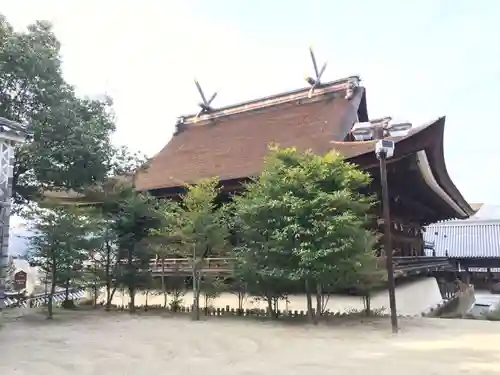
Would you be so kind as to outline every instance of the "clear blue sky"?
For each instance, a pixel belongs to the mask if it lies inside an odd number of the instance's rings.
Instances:
[[[367,89],[369,112],[372,117],[389,115],[419,123],[446,114],[445,153],[449,174],[469,202],[500,203],[498,189],[500,178],[496,164],[500,157],[496,136],[500,123],[496,115],[497,88],[500,83],[500,2],[481,0],[457,1],[422,0],[417,2],[384,0],[319,1],[209,0],[166,2],[148,0],[123,2],[95,1],[19,0],[15,2],[0,0],[0,9],[19,29],[38,17],[51,20],[63,44],[64,70],[67,77],[83,93],[91,95],[106,91],[115,98],[118,126],[117,140],[154,155],[171,137],[176,116],[196,110],[197,94],[191,81],[196,74],[207,91],[217,88],[220,94],[214,105],[222,105],[303,86],[303,74],[311,71],[307,48],[312,43],[319,59],[330,62],[323,79],[333,79],[353,74],[360,74]]]

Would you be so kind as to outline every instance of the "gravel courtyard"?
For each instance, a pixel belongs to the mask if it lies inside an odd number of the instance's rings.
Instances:
[[[18,319],[6,318],[0,332],[0,348],[2,352],[0,374],[13,375],[49,375],[70,374],[75,375],[174,374],[232,374],[350,374],[420,375],[429,374],[500,374],[500,322],[430,319],[409,319],[401,321],[402,331],[395,337],[391,334],[387,320],[369,323],[345,322],[334,325],[313,327],[289,324],[215,318],[195,323],[184,317],[159,316],[151,315],[130,316],[126,313],[77,312],[60,314],[53,322],[46,321],[40,314],[30,314]]]

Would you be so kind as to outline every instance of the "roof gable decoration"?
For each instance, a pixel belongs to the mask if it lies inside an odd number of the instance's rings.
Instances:
[[[197,79],[194,80],[195,84],[202,100],[198,105],[200,107],[200,111],[198,113],[195,117],[195,122],[199,118],[202,113],[209,113],[215,110],[212,108],[211,104],[216,97],[217,93],[216,90],[208,100],[207,99]]]
[[[315,56],[312,47],[310,47],[309,50],[314,69],[315,74],[315,78],[309,77],[311,76],[306,77],[306,81],[311,87],[308,93],[308,98],[311,98],[313,93],[316,88],[321,86],[321,78],[325,70],[327,65],[327,64],[326,60],[325,62],[320,70],[318,70],[318,66],[317,65]]]
[[[309,99],[309,93],[310,89],[305,88],[258,99],[229,106],[220,108],[216,110],[212,108],[212,111],[199,113],[199,116],[195,115],[179,116],[176,124],[177,134],[184,130],[188,127],[197,125],[200,126],[219,118],[235,115],[256,110],[264,109],[278,105],[300,101],[308,100],[312,102],[322,100],[324,96],[330,93],[340,93],[347,100],[353,99],[356,93],[356,89],[360,87],[361,80],[359,76],[352,76],[325,83],[322,83],[320,87],[317,86]]]
[[[200,85],[198,80],[195,79],[195,84],[202,100],[198,105],[201,109],[194,115],[181,116],[177,118],[175,136],[184,130],[190,125],[198,123],[198,121],[205,123],[218,118],[250,111],[269,107],[294,101],[303,100],[304,98],[311,99],[315,96],[320,97],[331,92],[345,91],[344,99],[351,100],[355,95],[355,91],[360,85],[360,76],[352,76],[332,82],[323,83],[321,80],[327,66],[326,60],[319,70],[313,49],[310,46],[309,51],[313,65],[315,78],[308,76],[304,79],[309,84],[310,88],[296,90],[288,92],[220,108],[216,110],[210,105],[217,95],[216,91],[208,100]]]
[[[279,144],[283,147],[295,147],[299,150],[311,149],[314,153],[323,154],[332,149],[331,140],[343,140],[358,117],[359,108],[363,106],[365,94],[365,88],[359,85],[359,77],[355,76],[327,83],[315,89],[312,98],[308,98],[309,87],[293,91],[275,95],[202,114],[198,122],[193,121],[195,116],[178,118],[177,135],[171,138],[167,145],[150,160],[148,170],[138,173],[136,179],[136,188],[141,191],[174,188],[179,188],[186,183],[192,183],[201,178],[217,176],[222,180],[231,180],[247,178],[261,171],[263,160],[268,151],[267,146],[271,143]],[[351,99],[344,98],[351,87],[355,87]],[[347,148],[354,148],[351,141]]]
[[[203,114],[210,114],[216,110],[211,105],[218,93],[217,94],[216,90],[208,100],[205,95],[203,90],[198,80],[195,78],[194,82],[200,96],[202,100],[198,105],[200,109],[196,115],[192,119],[192,123],[197,123]],[[177,118],[175,126],[174,136],[185,130],[186,126],[185,121],[185,116],[181,116]]]

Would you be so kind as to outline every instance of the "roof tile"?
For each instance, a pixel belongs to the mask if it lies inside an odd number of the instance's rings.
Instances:
[[[424,236],[424,240],[434,243],[436,256],[448,256],[452,258],[500,258],[500,222],[482,223],[474,223],[470,221],[457,221],[455,225],[454,222],[433,224],[427,227]]]

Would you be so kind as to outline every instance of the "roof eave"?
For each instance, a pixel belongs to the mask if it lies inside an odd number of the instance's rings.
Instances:
[[[419,168],[423,178],[432,190],[436,192],[456,213],[456,216],[451,218],[459,218],[464,219],[476,213],[470,206],[456,187],[449,176],[445,165],[443,148],[445,116],[444,116],[418,127],[413,128],[406,137],[393,138],[397,145],[395,149],[395,158],[411,154],[416,154],[419,161]],[[372,165],[376,163],[376,157],[374,153],[375,141],[369,141],[367,142],[357,142],[362,152],[356,153],[356,148],[351,149],[351,154],[347,156],[348,160],[361,166]],[[347,147],[348,142],[332,142],[333,145]]]
[[[462,213],[458,212],[456,218],[465,219],[475,214],[475,210],[468,203],[451,179],[448,173],[445,161],[444,152],[444,129],[446,118],[443,116],[423,130],[423,131],[427,130],[429,132],[428,137],[430,141],[429,147],[425,148],[425,153],[429,161],[429,165],[433,175],[437,181],[438,186],[442,188],[444,193],[457,205],[458,205]]]

